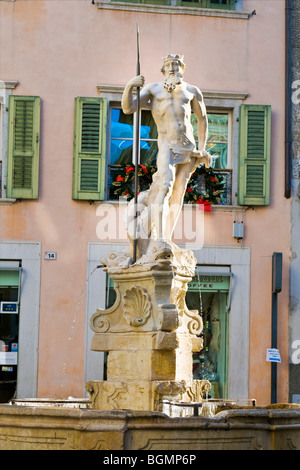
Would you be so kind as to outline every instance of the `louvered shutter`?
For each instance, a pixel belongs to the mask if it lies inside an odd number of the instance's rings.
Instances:
[[[100,200],[104,199],[105,172],[106,129],[107,103],[105,99],[95,98],[83,98],[79,97],[75,99],[75,122],[74,145],[73,172],[73,199],[92,200]]]
[[[39,149],[40,123],[40,97],[16,96],[11,95],[9,98],[9,116],[8,139],[7,174],[6,196],[10,198],[34,199],[38,198]]]
[[[268,205],[270,201],[270,152],[271,130],[271,107],[267,105],[242,105],[240,108],[240,131],[239,170],[238,203],[241,205]]]

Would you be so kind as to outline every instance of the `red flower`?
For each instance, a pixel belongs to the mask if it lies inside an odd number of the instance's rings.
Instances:
[[[120,175],[118,175],[116,179],[117,182],[124,181],[125,178]]]
[[[211,205],[209,201],[204,201],[204,210],[210,212],[211,212]]]
[[[126,173],[128,173],[136,168],[132,167],[126,167]]]
[[[211,212],[211,205],[209,201],[205,200],[205,201],[201,198],[200,198],[196,201],[197,203],[198,205],[199,203],[199,209],[204,209],[204,211]]]
[[[186,190],[187,193],[192,192],[193,192],[193,189],[190,187],[189,186]]]
[[[143,170],[144,174],[148,173],[148,171],[144,165],[140,164],[140,165]]]
[[[216,178],[214,176],[210,176],[209,180],[212,182],[216,182]]]

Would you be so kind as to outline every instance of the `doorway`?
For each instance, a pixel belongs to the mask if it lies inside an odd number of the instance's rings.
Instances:
[[[19,333],[19,292],[20,270],[0,270],[0,403],[7,403],[16,395],[17,383],[18,355]]]
[[[200,335],[203,341],[203,349],[199,352],[193,353],[193,378],[196,380],[208,380],[211,384],[211,390],[209,394],[209,398],[228,398],[228,375],[229,321],[228,300],[230,280],[230,276],[222,274],[217,274],[212,273],[204,275],[196,275],[190,284],[186,296],[186,301],[187,307],[191,310],[198,310],[203,322],[203,330]]]

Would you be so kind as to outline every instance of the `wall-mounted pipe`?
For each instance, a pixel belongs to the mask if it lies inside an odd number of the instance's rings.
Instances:
[[[291,17],[292,5],[291,7],[292,0],[285,0],[285,44],[286,48],[285,55],[285,127],[285,185],[284,194],[285,198],[291,198],[292,156],[292,86],[292,46],[291,35],[292,37]]]

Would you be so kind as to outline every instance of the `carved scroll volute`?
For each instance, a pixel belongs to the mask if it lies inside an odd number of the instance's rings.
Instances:
[[[124,299],[123,309],[124,313],[123,312],[124,317],[128,323],[132,326],[137,327],[144,325],[147,321],[151,315],[152,307],[151,301],[148,292],[140,287],[133,287],[127,290]]]
[[[197,310],[193,310],[191,311],[186,308],[184,313],[192,320],[189,320],[187,325],[189,333],[195,335],[200,335],[203,329],[203,321]]]
[[[111,314],[111,318],[113,318],[113,313],[117,313],[121,300],[121,296],[119,290],[119,286],[116,282],[115,288],[116,298],[115,302],[113,306],[107,309],[103,309],[97,308],[96,312],[91,316],[89,324],[91,329],[96,333],[105,333],[110,329],[111,323],[107,317]]]
[[[110,326],[110,323],[108,319],[101,314],[101,310],[99,309],[98,308],[94,315],[90,318],[90,328],[96,333],[104,333],[109,330]]]
[[[181,321],[180,323],[186,325],[189,333],[193,335],[198,335],[202,332],[203,328],[203,323],[202,319],[197,310],[189,310],[186,305],[186,300],[185,302],[187,287],[187,283],[179,282],[173,289],[172,296],[174,304],[175,303],[178,310]]]

